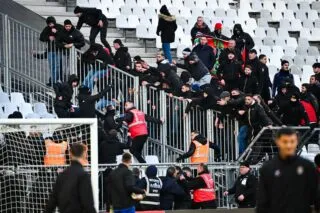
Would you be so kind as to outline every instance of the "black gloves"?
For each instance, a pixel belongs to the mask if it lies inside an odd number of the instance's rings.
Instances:
[[[112,87],[111,85],[107,85],[106,88],[100,93],[104,94],[109,93],[107,92],[111,91]]]

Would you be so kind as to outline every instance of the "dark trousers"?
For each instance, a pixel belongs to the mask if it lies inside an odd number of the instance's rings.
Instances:
[[[139,162],[140,163],[146,163],[146,162],[142,156],[142,153],[143,147],[148,138],[148,135],[142,135],[140,136],[136,136],[136,137],[132,139],[132,145],[130,149],[130,151],[133,155]]]
[[[216,201],[214,200],[210,201],[200,202],[193,202],[192,207],[194,209],[216,209],[217,207]]]
[[[100,32],[100,37],[101,41],[105,47],[109,49],[109,50],[111,54],[112,50],[109,44],[106,39],[107,33],[107,25],[104,21],[103,26],[102,28],[101,28],[97,26],[98,27],[91,27],[90,36],[89,35],[90,44],[96,43],[95,42],[95,40],[98,33]]]
[[[54,105],[54,110],[58,117],[59,118],[70,118],[70,114],[69,109],[63,107],[55,106]]]

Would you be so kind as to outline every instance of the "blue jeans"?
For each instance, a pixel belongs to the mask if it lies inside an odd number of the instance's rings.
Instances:
[[[135,207],[134,206],[126,209],[114,209],[114,213],[135,213]]]
[[[166,60],[167,58],[170,64],[172,63],[172,58],[171,54],[170,43],[162,43],[162,47]]]
[[[97,78],[97,79],[102,78],[105,74],[106,76],[107,70],[101,70],[99,71],[89,71],[89,72],[85,78],[82,84],[86,86],[92,91],[94,86],[94,79]]]
[[[239,133],[237,137],[237,139],[239,147],[239,155],[241,155],[245,150],[247,146],[248,130],[248,126],[244,125],[239,128]]]
[[[60,72],[62,71],[60,69],[61,57],[58,53],[54,52],[48,52],[48,58],[49,68],[51,71],[51,83],[53,84],[57,82],[59,80],[61,80]]]

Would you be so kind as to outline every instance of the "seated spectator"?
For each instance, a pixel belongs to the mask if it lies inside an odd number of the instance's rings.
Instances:
[[[200,38],[200,43],[193,48],[192,53],[196,53],[199,58],[202,62],[207,68],[210,72],[212,70],[216,60],[216,57],[214,53],[214,49],[206,43],[208,43],[208,42],[207,38],[204,36]]]
[[[247,59],[248,51],[251,50],[255,45],[255,44],[251,36],[247,33],[243,31],[241,24],[235,24],[233,30],[233,34],[231,38],[232,39],[236,41],[236,49],[240,50],[238,51],[243,51],[244,48],[246,50],[245,54]]]
[[[116,51],[114,57],[113,57],[115,64],[116,67],[124,71],[129,72],[131,69],[132,64],[131,59],[131,57],[128,51],[128,47],[125,47],[120,39],[116,39],[113,41],[113,45]]]
[[[301,121],[304,120],[304,124],[307,125],[309,125],[309,118],[303,106],[300,102],[299,98],[299,94],[294,94],[290,96],[290,101],[288,105],[288,106],[280,108],[278,112],[277,113],[279,117],[281,117],[282,122],[284,125],[291,126],[299,126],[301,125]]]
[[[236,60],[241,64],[243,64],[243,62],[240,50],[236,49],[236,44],[235,40],[232,39],[228,41],[228,47],[222,50],[219,56],[219,64],[221,65],[227,62],[228,60],[228,56],[229,52],[233,52],[235,56],[235,60]]]
[[[259,87],[258,81],[256,77],[252,74],[252,68],[250,65],[246,65],[244,71],[244,75],[242,75],[239,81],[239,87],[242,92],[246,93],[257,94]]]
[[[197,19],[197,21],[194,26],[191,30],[192,43],[194,43],[194,39],[195,40],[198,33],[203,33],[201,34],[209,35],[211,31],[206,23],[205,24],[202,16],[199,16]]]
[[[258,92],[266,103],[271,99],[270,90],[271,87],[272,89],[272,84],[270,79],[268,66],[266,65],[268,60],[267,61],[267,56],[263,54],[261,54],[260,56],[259,54],[260,67],[260,71],[259,86],[259,90]]]
[[[57,47],[61,48],[65,50],[71,49],[73,46],[78,49],[81,49],[85,44],[85,40],[83,34],[74,27],[69,19],[66,19],[64,22],[64,28],[62,32],[58,34],[57,33],[56,42]]]
[[[248,162],[242,162],[241,164],[240,162],[239,176],[236,180],[232,187],[226,191],[224,193],[225,196],[230,195],[234,195],[235,200],[238,205],[238,208],[254,208],[256,204],[256,197],[257,183],[257,179],[253,173],[252,174],[250,166]]]
[[[223,89],[230,91],[234,89],[239,87],[240,74],[242,73],[242,67],[240,63],[236,60],[234,51],[233,53],[231,50],[228,54],[228,60],[224,63],[219,66],[217,73],[218,77],[223,80],[221,80],[223,85],[225,85],[225,88]]]
[[[211,34],[214,38],[217,38],[223,40],[227,40],[231,39],[221,33],[223,25],[221,24],[223,23],[216,23],[214,29],[213,33],[212,31]]]
[[[167,60],[168,60],[170,64],[172,63],[172,59],[171,52],[170,43],[173,43],[175,40],[175,32],[177,29],[176,19],[174,15],[171,15],[166,5],[163,5],[160,9],[159,20],[156,33],[159,36],[161,36],[162,48],[163,51]]]
[[[107,131],[108,137],[107,136],[106,139],[99,144],[99,154],[98,152],[99,160],[99,164],[112,164],[117,163],[116,159],[117,155],[122,155],[124,149],[128,149],[127,145],[123,143],[120,142],[117,136],[117,130],[113,129],[111,129],[108,133]]]
[[[191,50],[188,48],[187,48],[183,50],[184,64],[180,64],[175,62],[177,67],[187,70],[191,75],[192,79],[193,77],[195,81],[192,83],[201,87],[207,84],[210,84],[211,80],[211,76],[208,69],[207,68],[201,61],[198,56],[194,53],[191,54]]]
[[[100,78],[101,78],[107,74],[107,69],[106,71],[108,64],[113,65],[114,63],[113,59],[110,54],[109,55],[105,49],[104,49],[102,45],[98,44],[91,44],[90,48],[83,54],[83,60],[84,62],[93,66],[93,70],[89,71],[89,72],[86,76],[82,84],[88,87],[92,91],[93,91],[94,85],[94,81],[95,81]]]
[[[167,92],[172,93],[176,95],[178,95],[180,92],[182,84],[179,77],[176,73],[172,68],[173,67],[169,65],[171,64],[165,63],[167,64],[159,64],[157,70],[157,71],[162,77],[162,79],[161,79],[163,87]]]
[[[182,187],[178,184],[176,179],[177,173],[176,169],[173,167],[169,167],[167,170],[166,176],[162,178],[162,184],[163,182],[162,188],[160,194],[160,208],[163,210],[173,210],[174,202],[179,197],[184,197],[186,196],[185,192]]]
[[[193,208],[196,209],[215,209],[217,208],[215,188],[215,184],[211,174],[210,173],[208,169],[207,165],[206,165],[202,163],[198,165],[197,170],[198,176],[195,178],[191,178],[193,179],[186,180],[184,176],[181,176],[180,179],[182,181],[186,188],[193,190]]]
[[[290,72],[289,67],[289,62],[286,60],[282,60],[281,63],[281,68],[279,72],[274,76],[273,85],[272,94],[273,98],[278,91],[279,93],[279,86],[283,83],[289,79],[291,79],[294,85],[294,80],[293,76]]]
[[[160,210],[160,192],[162,188],[163,184],[161,179],[157,176],[157,167],[153,165],[151,165],[147,167],[145,172],[146,176],[147,177],[144,177],[139,181],[137,186],[140,188],[145,190],[146,192],[144,199],[140,201],[140,211],[145,211]]]

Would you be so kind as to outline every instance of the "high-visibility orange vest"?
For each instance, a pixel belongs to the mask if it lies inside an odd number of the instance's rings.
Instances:
[[[131,138],[134,138],[138,136],[144,135],[148,135],[147,124],[145,118],[145,113],[136,109],[133,109],[129,111],[133,114],[133,121],[130,123],[128,125]]]
[[[195,151],[191,157],[191,163],[206,163],[208,162],[209,148],[209,142],[208,142],[204,145],[197,141],[192,141],[196,147]]]
[[[50,140],[46,139],[48,140],[45,140],[46,154],[44,157],[44,164],[47,165],[66,165],[66,155],[65,153],[68,148],[68,144],[65,141],[61,143],[55,143],[54,141]]]
[[[200,202],[211,201],[216,199],[216,196],[214,186],[214,182],[211,175],[209,174],[201,174],[200,176],[204,181],[206,184],[206,188],[202,188],[194,190],[193,194],[193,198],[194,202]]]

